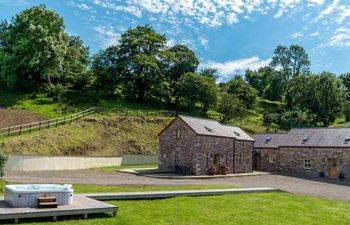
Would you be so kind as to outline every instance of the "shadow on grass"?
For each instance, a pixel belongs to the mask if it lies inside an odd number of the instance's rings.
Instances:
[[[100,214],[90,214],[88,215],[88,219],[84,219],[83,215],[62,216],[58,216],[56,222],[65,222],[65,224],[75,224],[79,221],[84,221],[84,225],[89,219],[93,220],[96,219],[100,219],[104,221],[107,220],[112,220],[117,217],[113,217],[111,213],[102,213]],[[52,223],[53,221],[53,217],[44,217],[40,218],[37,218],[19,219],[19,223],[22,224],[30,224],[34,223],[39,224],[45,224]],[[0,224],[13,224],[14,220],[12,219],[8,220],[0,221]],[[91,224],[95,224],[92,221]]]

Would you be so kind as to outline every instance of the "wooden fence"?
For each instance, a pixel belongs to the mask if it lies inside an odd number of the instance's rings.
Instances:
[[[64,125],[84,116],[91,114],[95,112],[95,108],[91,108],[77,113],[52,119],[37,122],[8,127],[6,128],[2,128],[0,131],[0,136],[20,135],[26,132],[30,132],[36,130],[40,130],[45,128],[49,128],[56,127],[59,125]]]

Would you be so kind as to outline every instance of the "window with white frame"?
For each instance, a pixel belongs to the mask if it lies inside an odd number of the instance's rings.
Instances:
[[[176,137],[177,139],[181,138],[181,129],[177,129],[176,133]]]
[[[274,155],[273,154],[269,154],[268,158],[269,162],[270,163],[274,163]]]
[[[304,169],[311,169],[311,160],[308,158],[304,158],[303,163],[303,165]]]

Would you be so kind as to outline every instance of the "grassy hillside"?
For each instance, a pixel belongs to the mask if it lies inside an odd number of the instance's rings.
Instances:
[[[96,156],[111,155],[134,154],[153,154],[157,153],[158,145],[158,139],[157,135],[172,118],[170,117],[159,117],[146,115],[142,116],[128,116],[120,115],[107,111],[107,113],[97,113],[84,118],[67,125],[47,130],[37,131],[20,136],[16,136],[3,138],[0,142],[5,152],[9,154],[40,155],[85,155]],[[75,93],[71,98],[63,103],[57,103],[43,93],[36,96],[10,94],[0,90],[0,104],[4,107],[15,109],[25,109],[38,115],[44,117],[53,117],[60,116],[81,110],[92,106],[96,106],[111,109],[127,109],[131,111],[146,110],[144,109],[156,111],[161,109],[159,107],[147,104],[132,103],[120,100],[100,100],[96,101],[89,99],[89,95],[82,97]],[[232,125],[238,125],[244,129],[249,133],[257,133],[266,132],[266,127],[263,126],[263,112],[275,112],[281,103],[258,99],[256,106],[244,117],[231,122]],[[214,111],[209,111],[209,117],[219,119],[221,115]]]
[[[82,155],[97,156],[112,155],[135,154],[153,154],[157,153],[158,143],[157,133],[172,119],[169,117],[146,117],[120,116],[113,114],[98,114],[83,118],[82,120],[74,122],[68,125],[26,134],[21,136],[16,136],[4,138],[0,141],[5,152],[9,154],[40,155]]]

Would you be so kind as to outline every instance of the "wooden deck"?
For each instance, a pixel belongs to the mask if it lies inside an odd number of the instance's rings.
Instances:
[[[87,218],[89,214],[103,213],[107,212],[111,212],[114,217],[117,213],[118,207],[113,205],[102,202],[85,196],[75,195],[74,197],[74,201],[72,205],[59,206],[58,208],[45,209],[33,208],[13,208],[3,200],[0,200],[0,220],[9,220],[13,219],[15,223],[19,223],[19,219],[31,218],[48,217],[52,217],[54,221],[59,216],[81,215],[85,218]]]

